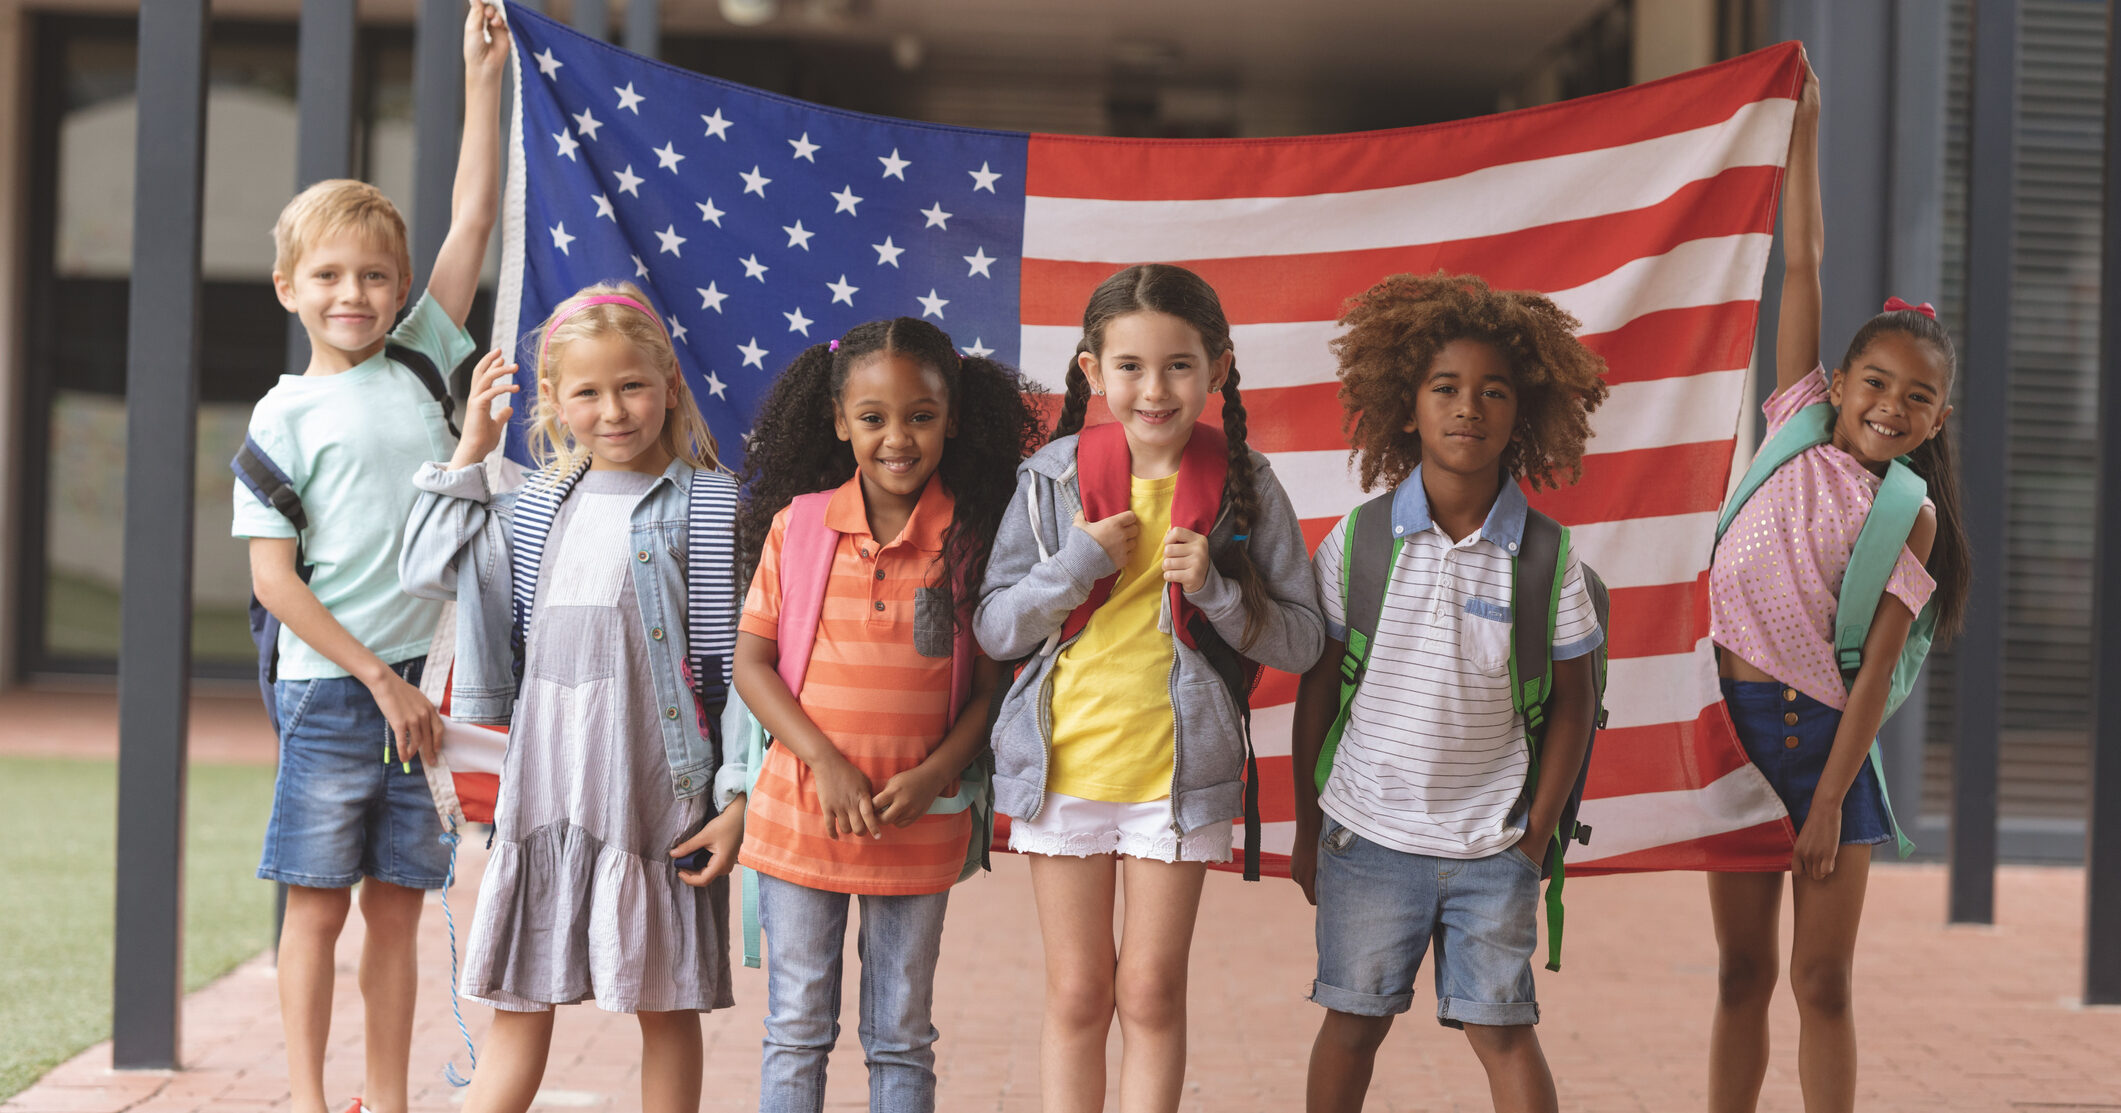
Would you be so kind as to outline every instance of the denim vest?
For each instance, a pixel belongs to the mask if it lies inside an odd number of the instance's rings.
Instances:
[[[410,517],[398,568],[404,590],[418,597],[459,602],[454,673],[450,688],[450,717],[472,723],[506,726],[512,717],[522,666],[521,643],[545,542],[555,511],[587,467],[563,477],[541,472],[528,478],[511,462],[452,470],[429,462],[413,479],[420,492]],[[648,660],[674,792],[681,800],[709,790],[720,762],[703,722],[689,679],[687,625],[688,493],[693,483],[718,479],[674,460],[631,513],[632,581],[649,653]],[[701,580],[727,586],[728,640],[734,642],[734,569]],[[730,654],[727,646],[715,646],[724,675],[719,679],[726,685]],[[733,520],[715,525],[734,530]]]

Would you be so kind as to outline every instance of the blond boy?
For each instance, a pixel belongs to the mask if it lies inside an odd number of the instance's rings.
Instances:
[[[235,484],[233,535],[249,539],[254,592],[282,624],[272,696],[280,734],[280,774],[258,875],[290,886],[277,969],[295,1113],[326,1113],[322,1068],[331,1011],[336,943],[358,881],[365,934],[358,974],[365,1012],[365,1087],[347,1110],[403,1113],[417,969],[415,934],[426,890],[442,887],[449,859],[420,761],[433,759],[442,722],[417,685],[439,606],[402,593],[395,561],[413,495],[411,475],[426,460],[447,458],[454,445],[440,405],[412,372],[383,352],[387,342],[414,349],[445,374],[475,347],[462,325],[473,301],[497,207],[499,89],[510,38],[497,8],[473,4],[465,24],[466,108],[449,232],[434,262],[425,293],[394,329],[414,281],[403,219],[379,190],[349,179],[317,183],[289,202],[274,226],[276,294],[309,335],[310,358],[301,374],[284,376],[256,406],[247,433],[254,470]],[[274,480],[300,496],[300,526],[263,497]]]

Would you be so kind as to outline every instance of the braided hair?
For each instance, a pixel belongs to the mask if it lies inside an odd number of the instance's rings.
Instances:
[[[1232,350],[1231,328],[1214,288],[1192,271],[1173,264],[1132,265],[1103,281],[1092,294],[1084,312],[1083,333],[1074,355],[1100,355],[1109,323],[1116,318],[1139,312],[1163,313],[1183,321],[1197,332],[1211,361]],[[1255,481],[1255,466],[1247,441],[1247,415],[1240,395],[1240,375],[1234,359],[1221,387],[1221,424],[1228,447],[1228,471],[1221,502],[1229,515],[1235,536],[1248,536],[1263,510]],[[1213,559],[1217,570],[1239,586],[1246,617],[1241,651],[1254,640],[1273,602],[1244,542],[1228,545]],[[1072,355],[1066,373],[1066,388],[1055,437],[1071,435],[1083,429],[1091,388],[1078,360]]]
[[[859,324],[837,342],[810,345],[779,376],[761,407],[747,452],[743,476],[744,500],[737,519],[739,581],[749,583],[775,515],[798,495],[837,488],[855,475],[857,466],[850,446],[836,435],[834,420],[847,377],[854,367],[882,354],[903,355],[940,375],[957,432],[948,441],[935,474],[956,502],[952,520],[945,532],[934,585],[943,595],[954,633],[960,630],[971,595],[983,579],[994,536],[1014,492],[1016,466],[1040,441],[1039,423],[1028,385],[1014,369],[989,359],[959,355],[949,336],[936,326],[915,318],[902,317]]]

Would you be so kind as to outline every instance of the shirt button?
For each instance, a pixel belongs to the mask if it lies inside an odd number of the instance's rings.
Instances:
[[[665,714],[666,719],[675,720],[679,717],[678,707],[666,707]]]
[[[1799,717],[1796,712],[1787,712],[1784,716],[1784,721],[1786,725],[1793,726],[1798,723]]]
[[[649,551],[644,549],[637,551],[636,556],[637,561],[645,563],[649,561],[650,557]]]
[[[664,639],[664,629],[658,626],[651,630],[650,635],[653,640],[660,641]]]
[[[1799,747],[1800,743],[1800,739],[1796,736],[1786,736],[1784,740],[1784,744],[1787,749],[1795,749]]]
[[[1794,702],[1797,698],[1798,692],[1792,687],[1785,687],[1783,694],[1783,698],[1785,702]]]
[[[680,791],[689,791],[692,786],[692,779],[689,775],[679,778],[678,785]]]
[[[880,569],[875,572],[875,579],[881,581],[885,579],[886,575],[883,570]]]
[[[886,609],[885,601],[879,600],[874,603],[874,609],[880,613]]]

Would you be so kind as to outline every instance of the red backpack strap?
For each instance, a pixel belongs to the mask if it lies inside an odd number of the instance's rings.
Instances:
[[[1078,487],[1085,521],[1098,521],[1127,509],[1131,500],[1131,457],[1121,424],[1111,422],[1084,428],[1077,436],[1076,467]],[[1064,621],[1060,641],[1065,642],[1080,632],[1092,613],[1108,599],[1118,577],[1117,572],[1097,580],[1089,595]],[[1071,527],[1064,523],[1063,531]]]
[[[840,534],[825,524],[825,512],[833,494],[832,490],[802,495],[791,501],[779,562],[781,599],[778,633],[778,671],[792,694],[800,696],[816,636],[832,565]]]
[[[1210,534],[1220,514],[1222,493],[1228,476],[1227,440],[1216,426],[1197,422],[1183,451],[1172,506],[1172,524],[1205,535]],[[1087,427],[1077,436],[1076,469],[1085,520],[1096,521],[1128,509],[1131,501],[1131,455],[1119,422]],[[1108,599],[1118,573],[1098,580],[1088,597],[1065,620],[1060,640],[1066,641],[1080,631],[1094,611]],[[1185,597],[1182,588],[1174,582],[1168,588],[1176,635],[1190,647],[1197,648],[1189,625],[1197,610]],[[1161,544],[1161,539],[1142,538],[1138,544]]]

